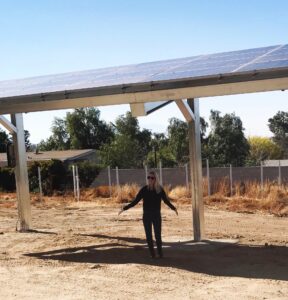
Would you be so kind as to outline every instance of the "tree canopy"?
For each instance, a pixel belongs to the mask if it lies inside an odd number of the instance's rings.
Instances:
[[[271,118],[268,119],[268,124],[270,131],[274,134],[273,139],[282,149],[284,154],[284,157],[287,158],[288,156],[288,112],[280,111],[278,111],[276,115],[275,115]]]
[[[100,111],[96,108],[82,108],[66,114],[65,118],[55,118],[52,125],[52,134],[47,140],[40,143],[40,150],[86,149],[84,148],[100,149],[103,164],[113,167],[126,168],[141,167],[145,164],[151,167],[158,167],[161,159],[163,167],[181,166],[189,161],[189,148],[188,125],[185,121],[175,118],[170,118],[166,133],[156,133],[149,130],[140,128],[138,120],[129,112],[118,117],[114,124],[108,124],[100,118]],[[274,117],[269,119],[269,128],[274,134],[273,141],[267,138],[253,137],[246,139],[241,119],[233,113],[222,116],[220,112],[212,110],[210,116],[210,134],[205,136],[208,125],[204,119],[200,118],[201,129],[202,159],[209,158],[210,166],[223,166],[231,164],[235,166],[252,165],[258,165],[263,159],[280,159],[288,145],[287,135],[288,131],[288,113],[278,112]],[[5,144],[7,135],[0,130],[0,137],[1,145]],[[29,132],[25,137],[29,146]]]
[[[72,112],[68,112],[65,118],[55,118],[52,125],[52,135],[45,141],[41,141],[39,145],[39,149],[44,151],[51,150],[81,149],[100,149],[102,145],[108,142],[113,138],[114,134],[113,127],[100,119],[100,113],[99,109],[93,107],[91,108],[84,108],[76,109]]]
[[[6,152],[7,143],[11,142],[10,141],[10,139],[8,135],[5,131],[0,128],[0,152],[2,153]]]
[[[250,147],[249,155],[248,155],[246,164],[255,166],[256,165],[260,165],[261,161],[271,159],[281,159],[282,155],[282,151],[281,147],[274,142],[269,138],[265,137],[254,136],[248,138],[248,142]]]
[[[211,166],[221,166],[231,164],[235,166],[243,166],[248,155],[249,151],[249,145],[247,140],[245,137],[241,119],[234,114],[226,114],[222,117],[219,111],[214,111],[212,110],[210,115],[211,131],[208,137],[208,154]]]
[[[131,112],[128,112],[124,115],[122,115],[117,118],[115,124],[115,133],[114,138],[111,143],[107,143],[102,147],[101,156],[104,164],[113,167],[125,168],[138,167],[142,167],[146,160],[148,153],[151,149],[151,132],[146,129],[141,130],[137,118],[132,116]]]

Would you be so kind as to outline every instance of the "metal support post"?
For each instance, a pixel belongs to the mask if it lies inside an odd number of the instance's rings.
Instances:
[[[74,197],[75,200],[77,198],[77,194],[76,181],[76,180],[75,165],[72,165],[73,182]]]
[[[147,186],[148,184],[148,177],[147,179],[148,175],[148,170],[147,165],[144,166],[145,170],[145,179]]]
[[[200,127],[199,103],[199,99],[188,99],[188,104],[193,112],[196,119],[188,122],[189,146],[190,169],[191,179],[191,186],[192,204],[193,218],[194,240],[197,241],[202,241],[204,234],[204,210],[203,199],[202,176],[202,167],[201,150]]]
[[[112,196],[112,192],[111,181],[111,170],[110,166],[107,167],[108,175],[108,180],[109,190],[110,198]]]
[[[210,181],[210,174],[209,163],[209,159],[206,159],[206,170],[207,182],[208,192],[208,196],[212,195],[211,194]]]
[[[160,179],[160,184],[163,185],[162,169],[162,162],[160,159],[159,164],[159,170],[160,176],[159,181]]]
[[[233,195],[233,177],[232,168],[232,164],[230,164],[230,197],[234,196]]]
[[[279,188],[282,184],[282,180],[281,167],[281,160],[279,160],[278,165],[279,163],[278,168],[278,182]]]
[[[121,192],[120,184],[119,179],[119,170],[117,165],[115,170],[116,172],[116,182],[118,195],[118,197]]]
[[[188,192],[189,190],[189,183],[188,168],[188,163],[186,163],[185,166],[185,170],[186,184],[186,188]]]
[[[42,186],[41,173],[41,169],[42,168],[38,167],[38,175],[39,189],[40,200],[42,203],[42,197],[43,195],[42,190]]]
[[[11,114],[11,121],[13,125],[17,128],[17,132],[13,134],[13,139],[16,162],[15,171],[16,187],[17,193],[18,213],[20,225],[19,231],[28,231],[31,227],[31,210],[29,188],[29,184],[27,166],[27,160],[25,142],[24,134],[23,117],[21,113]]]
[[[260,169],[261,183],[261,191],[263,192],[264,185],[263,178],[263,161],[261,161]]]
[[[78,168],[77,164],[75,168],[76,178],[76,190],[77,200],[79,203],[80,199],[80,184],[79,177]]]

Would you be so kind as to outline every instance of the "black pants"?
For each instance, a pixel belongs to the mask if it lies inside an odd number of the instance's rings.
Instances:
[[[159,213],[144,213],[143,216],[143,221],[146,237],[146,239],[150,253],[152,257],[155,257],[152,234],[152,224],[154,228],[154,233],[156,241],[157,248],[158,254],[161,258],[163,256],[162,252],[162,248],[161,227],[161,222],[162,224],[161,218],[161,214]]]

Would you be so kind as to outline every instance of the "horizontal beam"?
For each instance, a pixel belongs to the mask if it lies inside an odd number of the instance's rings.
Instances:
[[[186,100],[182,100],[182,99],[180,100],[175,100],[176,103],[178,107],[182,113],[185,118],[187,122],[195,121],[195,117],[193,112],[188,104]]]
[[[17,129],[8,119],[3,116],[0,115],[0,124],[8,130],[11,134],[16,133],[17,133]]]
[[[162,101],[169,99],[177,99],[200,98],[207,97],[228,95],[269,91],[284,90],[288,89],[288,75],[287,77],[262,80],[255,80],[230,83],[221,83],[219,78],[219,82],[211,85],[186,87],[180,88],[147,91],[143,92],[102,95],[79,98],[66,98],[54,100],[49,100],[49,97],[40,100],[34,97],[22,97],[10,99],[0,99],[0,114],[7,114],[21,112],[30,112],[51,110],[98,106],[138,103]]]

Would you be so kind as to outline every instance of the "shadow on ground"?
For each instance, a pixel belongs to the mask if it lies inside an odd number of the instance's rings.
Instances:
[[[105,264],[141,264],[175,268],[193,272],[217,276],[241,277],[252,278],[282,280],[288,281],[288,247],[280,246],[253,246],[206,241],[200,243],[196,243],[189,241],[163,244],[165,257],[162,259],[152,259],[148,256],[148,252],[145,241],[146,240],[134,238],[115,236],[117,237],[96,234],[86,235],[102,239],[107,239],[107,243],[84,247],[65,248],[44,252],[24,254],[27,256],[44,259],[64,261],[78,263]]]

